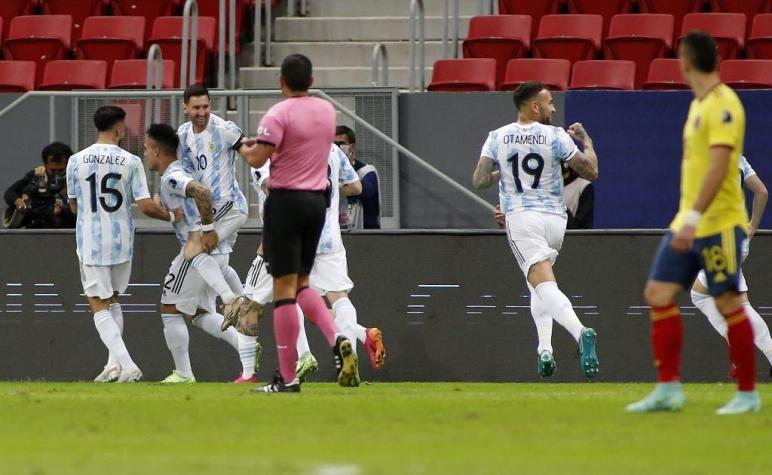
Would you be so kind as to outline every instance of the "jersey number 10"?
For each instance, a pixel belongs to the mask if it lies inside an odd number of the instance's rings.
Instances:
[[[523,188],[519,173],[520,167],[525,173],[534,177],[531,187],[533,189],[538,188],[544,167],[544,160],[542,156],[536,153],[530,153],[524,156],[522,160],[522,164],[519,167],[518,152],[506,160],[511,164],[516,189],[518,193],[523,193]],[[532,167],[530,162],[535,162],[536,166]]]
[[[122,195],[118,189],[109,186],[108,181],[110,179],[120,180],[123,175],[116,173],[108,173],[102,177],[100,193],[104,195],[111,195],[115,197],[115,205],[108,205],[104,196],[100,196],[97,201],[97,180],[96,173],[93,173],[85,179],[90,183],[90,201],[92,214],[98,211],[97,206],[97,202],[106,212],[111,213],[117,211],[123,203],[124,199]]]

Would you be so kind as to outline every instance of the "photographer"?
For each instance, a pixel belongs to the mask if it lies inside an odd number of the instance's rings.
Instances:
[[[73,153],[69,146],[59,142],[54,142],[44,148],[41,155],[44,166],[40,166],[29,172],[7,190],[4,197],[8,206],[3,216],[3,222],[7,228],[73,228],[75,224],[75,215],[71,212],[67,199],[65,174],[68,159]]]

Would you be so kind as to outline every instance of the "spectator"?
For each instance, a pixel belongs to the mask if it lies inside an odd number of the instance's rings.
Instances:
[[[75,224],[75,216],[70,209],[66,191],[66,168],[68,159],[73,153],[68,145],[59,142],[55,142],[46,146],[42,151],[41,156],[44,165],[34,169],[12,185],[6,192],[4,196],[8,207],[3,214],[3,223],[10,228],[73,228]]]
[[[341,215],[341,224],[344,228],[353,229],[380,229],[380,218],[381,206],[378,170],[373,166],[356,159],[356,137],[354,132],[351,128],[342,125],[336,127],[335,144],[339,146],[348,157],[362,184],[362,194],[348,198],[347,212]]]
[[[567,225],[567,229],[593,229],[594,202],[594,189],[593,184],[589,181],[579,177],[574,170],[569,167],[563,167],[564,189],[564,194],[568,217]]]

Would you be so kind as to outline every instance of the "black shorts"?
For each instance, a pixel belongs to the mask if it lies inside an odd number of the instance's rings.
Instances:
[[[292,274],[309,275],[312,269],[320,236],[324,225],[326,210],[325,191],[278,190],[270,190],[265,204],[263,241],[264,253],[268,272],[276,278]]]

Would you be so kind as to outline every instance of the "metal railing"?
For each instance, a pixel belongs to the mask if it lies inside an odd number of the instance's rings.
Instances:
[[[495,0],[480,0],[480,9],[481,15],[489,15],[496,14],[498,9],[498,2]]]
[[[159,90],[163,89],[163,58],[161,49],[159,45],[155,44],[149,48],[147,59],[146,88],[148,91]],[[161,121],[161,101],[156,98],[151,98],[145,109],[145,124],[156,123]]]
[[[307,16],[309,8],[308,4],[308,0],[289,0],[287,4],[287,16],[291,17],[298,16]],[[299,6],[299,8],[296,13],[296,6]]]
[[[236,6],[237,0],[219,0],[219,15],[218,28],[219,32],[218,43],[218,76],[217,87],[221,89],[226,89],[226,69],[225,65],[226,59],[226,51],[228,52],[229,74],[228,88],[232,89],[236,89],[236,36],[238,33],[236,30]],[[226,48],[226,34],[228,42],[227,49]],[[226,13],[226,2],[227,4],[227,16]],[[228,23],[226,28],[226,17]]]
[[[266,17],[265,36],[265,44],[264,59],[261,54],[263,30],[262,23],[262,0],[255,0],[254,25],[254,46],[253,61],[255,66],[266,65],[272,65],[271,41],[272,33],[272,0],[265,1],[265,13]]]
[[[420,91],[425,91],[425,10],[423,0],[411,0],[410,7],[409,49],[410,75],[409,73],[410,92],[415,92],[416,88],[416,23],[418,23],[418,41],[420,45],[419,55],[420,54],[419,64],[420,72]]]
[[[198,46],[198,9],[196,0],[187,0],[184,6],[183,15],[182,43],[180,69],[180,88],[183,89],[189,85],[195,83],[196,75],[196,66]],[[190,73],[188,74],[188,68]]]
[[[449,26],[451,18],[453,21],[452,44],[453,58],[458,58],[459,54],[458,47],[459,33],[460,13],[459,0],[448,0],[444,0],[443,7],[443,35],[442,39],[443,49],[443,58],[446,59],[449,57]],[[450,4],[452,2],[452,17],[450,10]]]
[[[371,85],[376,86],[388,86],[389,80],[389,66],[388,53],[386,47],[383,43],[378,43],[373,47],[372,58],[372,78]],[[378,78],[380,72],[380,82]]]

